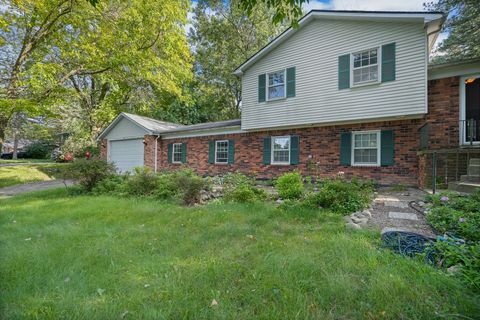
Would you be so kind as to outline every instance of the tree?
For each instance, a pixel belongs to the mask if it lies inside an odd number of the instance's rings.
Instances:
[[[272,17],[271,19],[274,24],[278,25],[283,23],[288,22],[294,27],[298,26],[298,21],[303,15],[302,5],[305,3],[309,3],[309,0],[239,0],[241,6],[249,16],[253,15],[258,9],[265,6],[273,11]]]
[[[117,112],[125,110],[150,113],[156,109],[155,103],[161,101],[161,97],[174,97],[180,100],[188,100],[183,91],[183,84],[192,78],[190,55],[183,26],[186,22],[186,16],[189,5],[189,0],[174,0],[152,1],[133,0],[126,2],[120,0],[100,1],[94,7],[84,0],[78,1],[71,0],[68,14],[57,20],[54,31],[43,44],[30,53],[21,74],[22,91],[30,100],[42,105],[50,105],[60,116],[65,116],[64,126],[76,133],[78,138],[85,143],[93,144],[96,135],[102,127],[112,119]],[[16,15],[13,15],[9,23],[9,36],[15,38],[15,30],[24,22],[18,17],[29,16],[34,17],[43,5],[41,1],[32,1],[27,9],[23,6],[17,5],[22,1],[14,1]],[[57,13],[58,8],[50,11]]]
[[[447,54],[444,56],[437,56],[435,60],[452,60],[478,58],[480,57],[480,4],[478,0],[440,0],[437,2],[428,2],[423,5],[429,10],[441,11],[448,14],[447,20],[443,27],[443,31],[448,33],[448,38],[441,42],[437,50]]]
[[[284,27],[271,24],[272,12],[264,5],[259,5],[251,15],[247,16],[239,0],[227,1],[216,0],[218,1],[199,1],[194,11],[193,27],[190,31],[189,40],[194,52],[196,77],[193,95],[200,110],[209,109],[209,120],[215,120],[233,118],[240,116],[241,96],[241,80],[231,73],[237,67],[271,40]]]

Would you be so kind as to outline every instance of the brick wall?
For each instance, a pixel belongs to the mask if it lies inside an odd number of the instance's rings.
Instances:
[[[100,143],[100,157],[105,160],[107,160],[108,154],[108,140],[106,139],[102,139]]]
[[[416,152],[419,145],[419,135],[418,130],[423,120],[408,120],[310,128],[246,133],[214,136],[163,140],[159,140],[157,165],[159,170],[169,170],[181,168],[181,164],[169,164],[167,160],[167,144],[176,142],[187,143],[187,165],[201,175],[213,175],[226,172],[239,171],[249,174],[253,174],[258,178],[271,178],[293,170],[298,170],[307,175],[326,177],[335,175],[339,171],[344,171],[347,177],[356,176],[375,180],[382,184],[394,184],[417,185],[418,164]],[[339,162],[340,150],[340,132],[356,130],[393,130],[395,134],[395,165],[387,167],[363,167],[341,166]],[[277,135],[298,135],[300,139],[300,165],[263,165],[263,137]],[[208,159],[209,140],[235,139],[235,163],[231,165],[209,164]],[[145,158],[147,166],[153,168],[154,151],[154,141],[156,137],[146,136]]]
[[[428,148],[437,150],[447,148],[454,148],[458,147],[459,139],[459,114],[460,110],[459,101],[459,77],[450,77],[441,79],[428,81],[428,113],[425,118],[425,122],[429,124],[429,143]]]

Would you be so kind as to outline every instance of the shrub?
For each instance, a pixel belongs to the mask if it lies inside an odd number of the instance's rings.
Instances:
[[[169,174],[165,173],[165,174],[158,175],[158,181],[157,186],[154,193],[154,197],[158,198],[159,199],[168,199],[173,198],[179,194],[180,192],[179,186],[175,180],[175,175],[173,174]]]
[[[108,177],[115,174],[115,166],[111,163],[109,163],[104,160],[97,158],[93,158],[91,159],[79,159],[74,161],[69,167],[70,170],[69,175],[71,177],[78,180],[79,184],[87,191],[90,192],[99,182]]]
[[[259,188],[255,187],[255,183],[254,179],[240,173],[228,173],[223,178],[223,184],[224,200],[228,202],[229,201],[243,203],[251,203],[267,199],[265,191]]]
[[[95,187],[92,189],[92,193],[97,195],[106,194],[112,195],[123,196],[127,195],[126,184],[128,177],[127,175],[112,175],[108,177],[97,183]]]
[[[338,213],[345,214],[351,213],[365,208],[371,202],[371,194],[373,190],[372,184],[358,181],[349,182],[341,178],[325,180],[322,184],[321,187],[317,193],[312,193],[306,196],[303,205],[310,208],[316,208],[320,207],[328,209]]]
[[[126,182],[126,187],[128,194],[136,196],[150,196],[154,194],[158,186],[158,176],[148,168],[144,167],[136,167],[133,174],[129,176]]]
[[[181,196],[182,203],[186,205],[192,205],[200,201],[201,191],[207,187],[207,182],[201,177],[197,175],[187,168],[186,170],[176,172],[173,176]]]
[[[298,199],[302,197],[305,192],[305,188],[302,180],[302,176],[297,172],[288,173],[284,174],[280,177],[278,179],[275,184],[279,195],[282,199]]]
[[[51,142],[47,141],[38,141],[30,144],[25,148],[25,154],[26,158],[39,159],[45,159],[49,158],[51,154],[55,147]]]

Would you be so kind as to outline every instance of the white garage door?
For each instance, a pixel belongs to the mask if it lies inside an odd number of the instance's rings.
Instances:
[[[120,172],[132,171],[134,167],[143,166],[144,164],[144,148],[143,139],[133,139],[129,140],[115,141],[110,141],[110,146],[109,155],[110,159],[117,167]]]

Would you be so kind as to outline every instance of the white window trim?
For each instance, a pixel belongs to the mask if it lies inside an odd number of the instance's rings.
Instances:
[[[266,89],[265,87],[266,93],[266,101],[274,101],[279,100],[286,99],[286,88],[287,84],[286,73],[286,68],[284,69],[279,69],[281,70],[266,73]],[[279,72],[283,72],[284,84],[284,93],[283,97],[279,97],[270,99],[269,96],[269,75],[274,73],[278,73]]]
[[[353,166],[364,167],[379,167],[381,164],[381,137],[380,130],[369,130],[367,131],[356,131],[352,132],[351,143],[351,165]],[[371,134],[376,132],[377,136],[377,163],[355,163],[354,159],[355,141],[355,135],[358,134]],[[367,148],[357,148],[360,149],[369,149]],[[372,149],[374,148],[369,148]]]
[[[460,77],[460,93],[459,91],[460,99],[460,106],[459,137],[459,141],[460,145],[467,145],[471,144],[466,140],[465,132],[466,128],[465,124],[466,116],[466,97],[465,82],[467,79],[474,78],[480,78],[480,74],[472,74],[474,75],[464,76]],[[480,144],[480,141],[474,141],[473,144],[476,145]]]
[[[381,83],[381,74],[382,69],[381,68],[382,50],[380,46],[379,47],[375,47],[368,49],[361,50],[354,52],[350,53],[350,87],[359,87],[378,84]],[[376,81],[368,81],[360,82],[356,84],[355,85],[353,76],[354,66],[354,54],[362,53],[363,52],[373,50],[376,49],[377,51],[377,56],[378,76]]]
[[[272,136],[271,139],[271,164],[274,165],[290,165],[291,159],[291,136]],[[288,138],[289,140],[288,159],[288,161],[275,161],[274,158],[274,139],[278,139],[281,138]]]
[[[215,140],[215,164],[228,164],[229,150],[229,140]],[[217,159],[217,147],[219,142],[226,142],[227,144],[227,161],[225,162],[218,162]]]
[[[176,144],[178,146],[179,144],[181,152],[180,153],[182,158],[182,151],[183,153],[182,147],[182,143],[173,143],[172,146],[172,160],[171,158],[172,163],[182,163],[181,159],[180,161],[175,161],[175,148]]]

